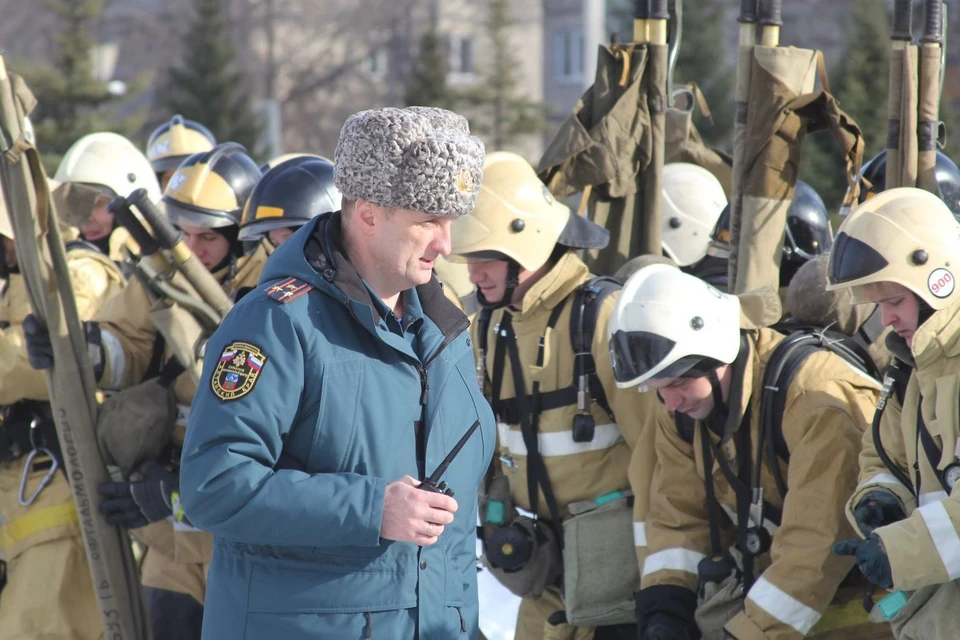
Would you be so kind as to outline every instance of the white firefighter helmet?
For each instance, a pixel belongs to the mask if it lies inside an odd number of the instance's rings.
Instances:
[[[653,264],[638,271],[628,279],[616,304],[608,326],[611,358],[617,386],[623,388],[643,385],[651,379],[705,376],[716,367],[733,362],[740,350],[740,302],[736,296],[722,293],[707,283],[668,265]]]
[[[60,183],[80,183],[95,186],[109,196],[126,196],[138,188],[144,188],[151,202],[159,202],[161,195],[161,190],[152,166],[143,153],[131,142],[122,136],[111,132],[96,132],[80,138],[66,152],[53,178]]]
[[[665,254],[682,267],[690,266],[705,257],[714,227],[727,202],[724,190],[718,179],[707,169],[691,163],[669,163],[663,167],[662,194],[662,248]]]
[[[853,210],[840,226],[831,253],[828,271],[828,291],[851,287],[854,303],[872,302],[864,286],[884,282],[896,283],[911,291],[936,311],[951,305],[959,296],[956,279],[960,274],[956,264],[960,251],[960,226],[946,204],[936,195],[918,188],[905,187],[886,190],[868,199]]]

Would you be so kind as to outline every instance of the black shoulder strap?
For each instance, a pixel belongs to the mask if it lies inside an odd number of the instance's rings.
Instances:
[[[484,306],[479,312],[477,318],[477,342],[478,350],[483,354],[487,353],[488,343],[488,333],[490,322],[492,317],[493,309]]]
[[[695,421],[684,413],[674,412],[674,421],[676,430],[679,437],[685,442],[689,444],[693,444],[695,432]]]
[[[574,355],[574,387],[578,385],[580,376],[587,376],[588,389],[591,399],[595,402],[615,421],[615,417],[607,399],[602,385],[596,372],[596,366],[592,351],[592,346],[600,307],[604,299],[610,294],[621,289],[622,285],[613,278],[605,276],[597,276],[580,286],[575,292],[574,303],[570,318],[570,330],[571,344]]]
[[[516,397],[521,407],[521,432],[527,451],[527,482],[530,505],[533,512],[537,514],[539,493],[542,488],[558,539],[563,544],[561,521],[558,505],[543,459],[539,451],[539,438],[537,420],[538,416],[535,408],[540,384],[534,383],[532,397],[526,395],[522,364],[520,360],[519,353],[509,314],[504,314],[501,324],[501,331],[498,337],[498,343],[505,343],[508,350]],[[542,339],[539,353],[543,353]],[[531,398],[531,403],[527,404],[527,398]]]
[[[789,335],[777,346],[768,361],[764,376],[761,412],[763,422],[761,426],[762,438],[766,438],[767,452],[771,458],[771,468],[781,494],[784,497],[788,488],[779,465],[774,463],[777,458],[788,464],[791,454],[783,433],[783,419],[788,389],[804,361],[813,353],[824,350],[831,351],[842,358],[849,364],[866,375],[876,379],[878,375],[875,365],[864,347],[853,338],[842,333],[805,325],[795,325],[787,323],[774,327],[781,331],[790,331]]]

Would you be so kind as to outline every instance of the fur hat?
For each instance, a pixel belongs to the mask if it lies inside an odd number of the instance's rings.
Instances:
[[[436,215],[462,216],[474,208],[481,184],[484,156],[483,142],[469,134],[469,127],[464,117],[446,110],[430,107],[405,108],[385,108],[362,111],[349,117],[343,126],[335,154],[335,184],[345,198],[370,202],[386,208],[408,209]]]

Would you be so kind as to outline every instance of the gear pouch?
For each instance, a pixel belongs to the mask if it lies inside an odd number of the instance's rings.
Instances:
[[[547,587],[558,584],[562,575],[563,565],[559,540],[556,533],[548,523],[530,518],[518,514],[507,526],[515,529],[520,536],[529,542],[529,555],[519,568],[508,570],[495,565],[488,556],[487,544],[484,545],[484,554],[481,559],[492,575],[511,592],[520,597],[539,597]]]
[[[592,627],[632,623],[634,619],[634,593],[641,586],[633,535],[632,492],[618,491],[593,500],[575,502],[568,505],[570,515],[563,521],[564,541],[563,559],[564,601],[568,620],[571,625]]]

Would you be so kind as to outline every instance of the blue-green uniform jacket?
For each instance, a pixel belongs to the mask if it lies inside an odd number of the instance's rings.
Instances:
[[[475,553],[476,492],[495,449],[494,417],[476,382],[474,358],[465,316],[446,300],[436,279],[404,294],[404,316],[400,322],[373,297],[347,257],[340,241],[340,215],[335,213],[308,223],[270,257],[257,288],[237,304],[207,344],[203,377],[192,406],[182,458],[180,495],[189,521],[216,535],[202,626],[204,640],[358,638],[441,640],[478,637]],[[456,492],[459,509],[437,544],[424,548],[379,537],[386,484],[405,475],[420,479],[430,475],[476,419],[482,423],[442,477]]]

